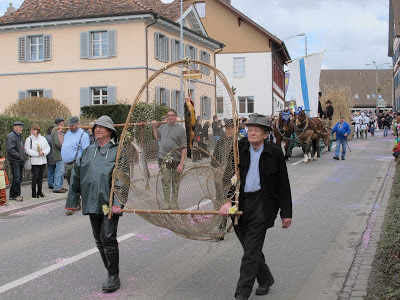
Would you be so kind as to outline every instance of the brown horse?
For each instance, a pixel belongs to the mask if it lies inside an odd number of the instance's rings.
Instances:
[[[323,127],[321,120],[318,118],[309,118],[305,112],[302,108],[298,108],[295,113],[295,124],[294,129],[298,139],[302,147],[304,155],[304,163],[308,163],[311,159],[311,155],[310,150],[311,146],[311,142],[313,142],[314,149],[313,160],[317,160],[320,148],[320,142],[321,134]]]
[[[331,133],[331,121],[328,119],[322,119],[323,128],[322,129],[321,133],[321,137],[324,141],[325,145],[328,149],[328,151],[331,151],[330,145]]]
[[[276,145],[280,148],[281,148],[282,141],[284,141],[285,159],[288,160],[289,158],[289,149],[288,151],[290,137],[293,132],[294,127],[290,117],[290,112],[281,111],[278,116],[274,121],[274,125],[273,130],[276,141]]]

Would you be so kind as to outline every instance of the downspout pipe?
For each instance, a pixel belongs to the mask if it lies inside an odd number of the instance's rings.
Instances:
[[[154,16],[154,21],[151,23],[147,25],[146,24],[145,31],[146,49],[146,82],[149,77],[149,64],[148,41],[148,28],[156,23],[157,23],[159,16],[160,15],[156,14]],[[146,102],[149,102],[149,92],[147,87],[146,90]]]

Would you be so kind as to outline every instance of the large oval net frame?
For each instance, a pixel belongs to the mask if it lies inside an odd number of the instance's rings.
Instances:
[[[211,65],[201,61],[185,59],[170,64],[155,72],[141,87],[130,109],[120,137],[115,166],[112,177],[112,184],[110,196],[110,208],[116,198],[124,207],[123,212],[138,214],[147,221],[157,226],[166,228],[183,237],[196,240],[210,240],[222,238],[229,228],[230,218],[219,215],[218,210],[225,203],[232,200],[234,207],[230,213],[236,223],[241,212],[237,210],[239,202],[238,137],[238,115],[235,98],[232,89],[223,73]],[[166,110],[162,105],[176,109],[178,117],[176,125],[171,125],[162,120]],[[220,138],[210,138],[212,117],[218,113],[222,116],[219,129]],[[187,148],[191,153],[190,158],[185,158],[185,166],[182,172],[176,170],[183,153]],[[185,106],[188,97],[195,110],[196,125],[192,127],[189,116],[194,117]],[[192,140],[193,144],[190,151],[185,145]],[[192,135],[188,128],[194,129]],[[113,215],[110,209],[109,218]],[[158,140],[161,135],[163,140]]]

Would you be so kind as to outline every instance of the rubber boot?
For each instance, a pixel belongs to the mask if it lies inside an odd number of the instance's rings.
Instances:
[[[119,289],[120,288],[119,269],[119,253],[118,248],[111,253],[107,253],[107,259],[109,263],[108,266],[108,277],[105,283],[103,284],[102,289],[103,293],[111,293]]]
[[[45,196],[42,192],[42,182],[38,182],[38,190],[36,194],[38,199],[40,197],[45,197]]]
[[[32,185],[32,199],[34,199],[38,198],[38,196],[36,192],[36,183]]]

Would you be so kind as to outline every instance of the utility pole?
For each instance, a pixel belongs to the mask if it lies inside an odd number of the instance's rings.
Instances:
[[[379,111],[378,100],[378,66],[386,65],[390,65],[390,63],[375,64],[377,63],[374,61],[373,60],[372,64],[366,64],[367,66],[371,66],[375,67],[376,75],[375,73],[376,81],[375,88],[376,106],[376,113],[377,115]]]

